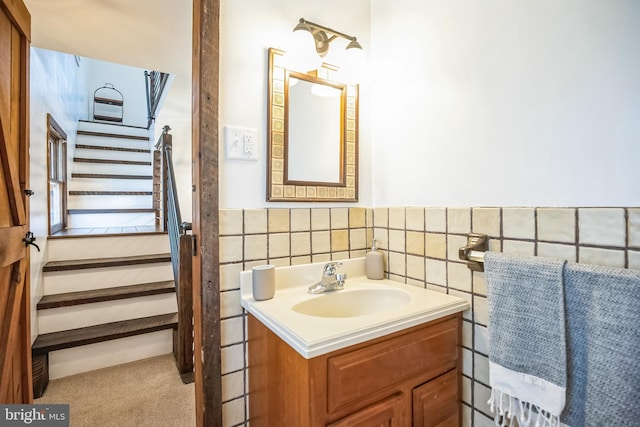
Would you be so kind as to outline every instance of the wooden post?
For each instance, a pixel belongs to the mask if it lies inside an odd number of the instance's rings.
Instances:
[[[174,337],[173,341],[174,353],[178,370],[184,383],[189,383],[194,381],[193,370],[193,310],[191,258],[192,244],[191,235],[185,234],[181,234],[179,241],[179,258],[178,287],[178,328],[174,330]]]
[[[222,409],[219,270],[218,140],[219,26],[220,0],[194,0],[193,7],[193,99],[192,118],[193,193],[192,229],[196,252],[193,261],[194,335],[196,414],[196,426],[222,427]]]

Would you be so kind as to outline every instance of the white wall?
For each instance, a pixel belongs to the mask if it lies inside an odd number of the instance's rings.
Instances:
[[[370,51],[369,33],[370,0],[354,0],[346,2],[341,0],[310,0],[306,1],[286,0],[223,0],[221,5],[220,52],[220,136],[225,125],[254,128],[258,130],[259,161],[255,162],[224,159],[224,140],[220,138],[220,208],[248,208],[289,206],[293,204],[266,202],[266,152],[268,47],[284,48],[293,28],[301,17],[311,21],[357,37],[368,55]],[[365,82],[361,84],[360,111],[360,174],[359,205],[371,205],[370,159],[371,153],[370,120],[370,93]],[[304,204],[305,207],[314,206],[334,206],[334,204]],[[342,204],[350,207],[354,204]]]
[[[373,160],[371,180],[374,191],[374,205],[466,206],[483,205],[512,206],[580,206],[637,205],[639,199],[640,113],[640,2],[633,0],[597,0],[487,1],[372,0],[372,54]]]
[[[132,126],[147,127],[147,107],[145,81],[145,69],[88,58],[81,59],[87,62],[88,74],[88,96],[87,111],[85,119],[93,120],[94,104],[93,100],[95,91],[109,83],[122,94],[124,100],[122,124]],[[106,89],[99,91],[97,96],[118,96],[118,94]]]
[[[43,293],[42,266],[47,262],[48,210],[47,165],[47,113],[51,115],[67,134],[67,145],[74,145],[78,120],[83,117],[87,100],[86,66],[81,62],[79,67],[73,56],[32,47],[30,59],[30,187],[35,193],[30,199],[30,228],[36,237],[36,242],[42,251],[38,253],[33,246],[30,250],[31,257],[30,270],[31,291],[32,341],[37,337],[36,305]]]

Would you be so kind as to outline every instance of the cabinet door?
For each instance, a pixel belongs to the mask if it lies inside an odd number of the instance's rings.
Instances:
[[[403,395],[400,393],[367,407],[327,426],[328,427],[405,427],[404,404]]]
[[[460,425],[460,407],[459,384],[458,370],[454,369],[418,387],[413,390],[413,427],[454,427]]]

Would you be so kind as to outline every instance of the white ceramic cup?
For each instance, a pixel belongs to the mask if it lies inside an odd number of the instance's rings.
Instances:
[[[263,265],[261,266],[257,266],[252,269],[252,280],[253,296],[256,301],[272,299],[275,293],[275,267],[272,265]]]

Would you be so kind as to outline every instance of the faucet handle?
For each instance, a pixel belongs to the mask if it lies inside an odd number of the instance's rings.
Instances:
[[[342,265],[342,262],[332,262],[325,264],[323,268],[324,276],[328,277],[336,274],[337,268],[338,267]]]

